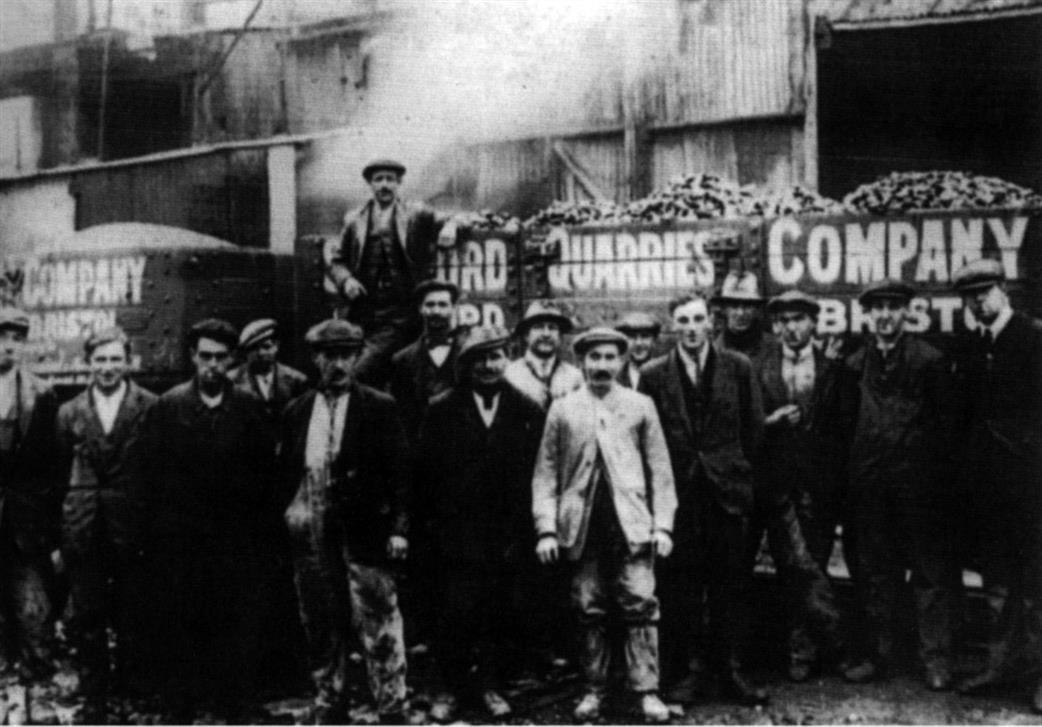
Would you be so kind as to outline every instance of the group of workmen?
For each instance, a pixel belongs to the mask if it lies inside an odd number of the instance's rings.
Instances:
[[[158,397],[130,380],[130,341],[119,328],[95,332],[84,342],[90,385],[65,404],[19,362],[30,322],[17,308],[0,310],[0,593],[3,597],[3,658],[32,677],[51,669],[52,581],[58,569],[69,583],[69,636],[89,722],[102,722],[111,692],[135,686],[158,691],[181,720],[203,707],[244,722],[257,666],[273,643],[302,626],[317,723],[346,722],[352,651],[361,653],[374,708],[385,722],[407,720],[407,620],[429,641],[440,687],[427,697],[429,719],[449,722],[463,701],[500,720],[513,712],[502,687],[512,648],[548,645],[578,662],[584,690],[573,712],[577,722],[598,719],[609,685],[621,680],[647,722],[669,721],[667,702],[719,698],[755,706],[769,697],[743,670],[751,619],[753,566],[765,538],[787,599],[789,677],[797,682],[829,669],[856,683],[883,678],[895,662],[895,618],[910,571],[922,671],[929,689],[951,689],[962,565],[974,553],[992,611],[984,666],[954,685],[966,694],[1029,679],[1033,709],[1042,710],[1042,325],[1010,307],[1002,264],[982,258],[953,273],[952,282],[976,323],[946,355],[905,328],[915,291],[902,281],[882,280],[860,294],[873,330],[854,346],[815,335],[819,302],[795,289],[764,302],[750,273],[732,272],[712,299],[694,291],[669,303],[666,342],[657,316],[635,311],[572,336],[573,365],[562,350],[575,322],[550,301],[533,302],[512,332],[494,325],[455,328],[459,289],[448,281],[420,278],[437,246],[453,244],[450,222],[396,197],[404,166],[384,159],[364,169],[374,198],[350,216],[329,272],[344,300],[343,316],[316,323],[305,335],[317,376],[313,382],[278,361],[278,323],[261,318],[238,331],[221,319],[200,320],[185,336],[195,375]],[[827,571],[839,531],[858,606],[841,617]],[[292,580],[294,615],[279,609]],[[714,311],[725,321],[716,336]]]

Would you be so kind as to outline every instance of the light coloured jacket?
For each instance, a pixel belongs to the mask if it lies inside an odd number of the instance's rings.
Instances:
[[[510,362],[504,373],[505,380],[520,393],[540,407],[543,411],[547,411],[552,401],[561,397],[583,386],[584,380],[582,373],[577,367],[558,358],[548,382],[541,379],[535,374],[524,357]]]
[[[650,541],[654,531],[671,532],[677,503],[668,449],[654,404],[647,396],[615,384],[604,399],[604,415],[598,412],[596,398],[586,386],[552,402],[546,422],[533,476],[533,512],[537,536],[555,535],[570,560],[578,559],[581,555],[593,501],[594,483],[591,478],[599,449],[612,490],[615,510],[631,551],[635,553]]]

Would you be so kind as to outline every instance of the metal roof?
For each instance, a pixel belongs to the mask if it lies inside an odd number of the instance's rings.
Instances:
[[[978,20],[1020,15],[1042,13],[1042,0],[819,0],[816,7],[818,14],[825,16],[833,26],[888,26]]]

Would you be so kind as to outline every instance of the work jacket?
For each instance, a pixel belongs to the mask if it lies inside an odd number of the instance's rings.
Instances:
[[[555,534],[568,559],[578,559],[582,553],[594,499],[598,461],[611,488],[613,504],[622,530],[631,552],[636,553],[650,541],[655,531],[672,532],[677,501],[666,441],[653,403],[647,396],[613,383],[611,391],[599,401],[586,385],[555,401],[550,407],[539,450],[532,482],[533,501],[532,508],[537,536]]]
[[[65,482],[61,525],[63,550],[75,549],[89,552],[98,534],[103,533],[109,541],[121,547],[137,548],[141,541],[145,486],[140,458],[142,453],[141,429],[146,413],[159,397],[129,381],[111,431],[106,435],[98,415],[90,387],[60,407],[57,424],[57,438],[63,471],[68,473]]]
[[[557,358],[549,379],[545,381],[536,375],[526,360],[522,357],[508,364],[504,375],[505,381],[546,412],[550,406],[551,402],[583,386],[584,380],[581,371],[573,365]]]
[[[453,339],[449,352],[440,367],[431,359],[425,338],[421,337],[393,355],[391,362],[390,392],[396,401],[401,418],[411,443],[415,443],[420,426],[431,398],[450,389],[455,382],[458,345]]]
[[[250,372],[248,365],[239,366],[228,373],[229,380],[239,389],[255,396],[263,402],[273,422],[278,418],[288,403],[305,392],[308,387],[308,379],[303,373],[287,365],[276,362],[274,366],[270,398],[264,398],[255,378]]]

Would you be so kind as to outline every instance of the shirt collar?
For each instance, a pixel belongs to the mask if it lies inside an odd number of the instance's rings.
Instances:
[[[680,356],[686,367],[691,368],[695,366],[695,361],[684,346],[678,344],[677,349]],[[708,340],[702,347],[698,355],[698,369],[704,372],[710,345]]]
[[[110,402],[114,400],[121,400],[125,395],[128,389],[127,381],[124,379],[112,394],[104,394],[98,387],[91,385],[91,391],[92,395],[96,400],[102,400]]]
[[[782,344],[783,356],[791,361],[798,362],[813,359],[813,344],[808,342],[804,347],[798,350],[793,349],[786,345]]]
[[[1013,311],[1011,306],[1006,305],[999,313],[995,320],[988,326],[982,326],[980,330],[990,330],[992,334],[992,340],[997,340],[999,336],[1006,326],[1012,317]]]
[[[557,366],[558,358],[556,355],[548,359],[542,359],[534,354],[528,349],[524,355],[524,359],[534,373],[541,378],[549,378],[553,373]]]

